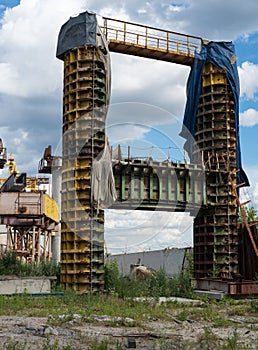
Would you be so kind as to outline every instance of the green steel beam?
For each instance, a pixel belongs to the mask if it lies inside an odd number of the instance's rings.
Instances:
[[[205,187],[206,178],[205,173],[202,167],[189,164],[171,164],[156,162],[147,163],[147,162],[136,160],[128,163],[122,161],[114,166],[113,170],[116,184],[121,184],[121,188],[117,185],[117,201],[113,204],[111,208],[116,209],[141,210],[179,211],[186,211],[196,213],[196,210],[206,203],[206,196]],[[202,191],[201,196],[197,194],[199,180],[203,182],[204,186],[199,186]],[[158,194],[154,192],[154,176],[157,177],[157,186]],[[182,180],[184,184],[184,193],[179,185]],[[166,183],[166,195],[164,195],[163,187]],[[135,180],[139,180],[139,185],[135,186]],[[194,194],[190,196],[190,190],[194,190]],[[126,191],[127,187],[129,190],[127,195]]]

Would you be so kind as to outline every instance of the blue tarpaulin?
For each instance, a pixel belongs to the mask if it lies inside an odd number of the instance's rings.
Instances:
[[[184,137],[186,140],[184,147],[188,154],[191,161],[192,156],[195,126],[198,105],[202,84],[202,73],[206,61],[209,61],[212,65],[225,70],[227,79],[231,87],[234,98],[235,121],[236,133],[236,161],[237,169],[239,169],[238,176],[238,183],[245,183],[246,187],[250,185],[248,179],[242,168],[241,161],[241,154],[239,138],[239,94],[240,90],[235,51],[234,46],[232,42],[209,42],[207,45],[203,46],[201,52],[195,54],[195,57],[187,83],[187,99],[182,130],[180,136]]]

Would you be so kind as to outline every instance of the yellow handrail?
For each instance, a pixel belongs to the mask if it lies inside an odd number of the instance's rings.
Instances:
[[[203,44],[203,40],[202,38],[165,30],[138,24],[105,17],[103,19],[103,31],[106,37],[110,41],[114,41],[126,44],[160,50],[169,52],[173,52],[184,55],[194,55],[195,53],[200,51]]]

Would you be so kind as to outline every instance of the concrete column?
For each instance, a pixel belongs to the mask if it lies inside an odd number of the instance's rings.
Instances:
[[[59,212],[59,223],[57,227],[57,231],[55,231],[53,237],[52,235],[52,240],[51,244],[52,248],[52,258],[54,262],[59,263],[60,261],[61,238],[61,226],[60,222],[61,218],[61,195],[62,173],[62,158],[60,157],[54,157],[53,164],[52,169],[51,167],[52,179],[52,197],[56,202],[58,204]]]

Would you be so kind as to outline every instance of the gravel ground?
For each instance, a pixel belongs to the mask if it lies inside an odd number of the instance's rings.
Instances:
[[[207,321],[194,320],[188,317],[183,321],[171,315],[167,315],[166,321],[149,318],[144,319],[139,326],[135,327],[133,319],[111,318],[107,316],[92,315],[90,319],[83,319],[78,315],[63,316],[60,311],[60,316],[54,319],[51,315],[47,318],[34,317],[0,316],[0,349],[13,349],[17,350],[38,349],[48,350],[93,349],[122,349],[133,348],[135,342],[136,348],[141,350],[196,349],[229,349],[233,350],[242,349],[258,349],[258,318],[252,317],[231,315],[227,320],[228,324],[217,324]],[[97,347],[97,343],[108,340],[108,347]]]

